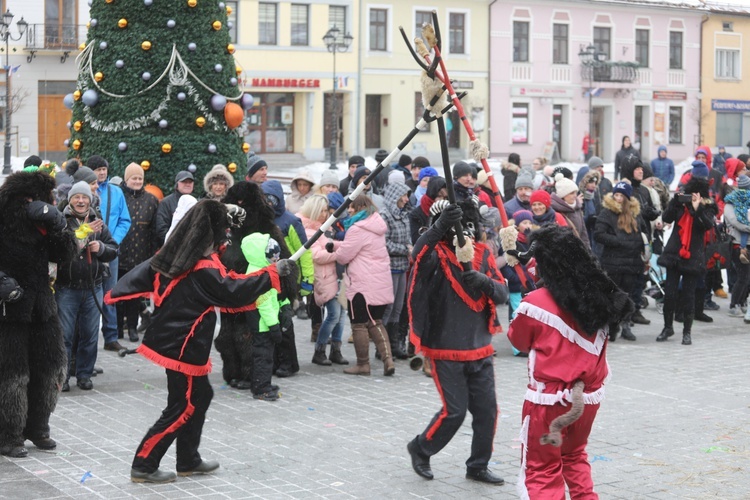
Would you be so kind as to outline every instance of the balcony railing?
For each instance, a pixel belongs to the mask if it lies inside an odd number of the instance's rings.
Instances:
[[[586,62],[581,65],[581,76],[583,81],[603,82],[624,83],[635,83],[638,79],[638,71],[639,67],[638,63],[630,62],[598,61],[594,62]]]
[[[63,24],[29,24],[26,34],[26,42],[25,49],[31,53],[27,58],[29,62],[34,58],[36,53],[40,51],[52,51],[63,52],[61,59],[63,63],[70,52],[77,51],[81,43],[85,43],[87,35],[87,28],[85,25]]]

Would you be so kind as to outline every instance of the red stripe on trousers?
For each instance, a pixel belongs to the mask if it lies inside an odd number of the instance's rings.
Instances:
[[[141,458],[148,458],[148,457],[155,446],[168,434],[176,432],[181,427],[186,424],[194,412],[195,408],[191,401],[193,377],[186,374],[187,382],[186,400],[187,404],[185,409],[175,422],[172,423],[168,428],[161,432],[154,435],[146,441],[137,456]]]
[[[447,405],[439,379],[436,367],[436,363],[432,363],[432,377],[435,382],[436,387],[438,391],[443,406],[440,414],[438,418],[432,426],[428,430],[426,434],[426,439],[431,440],[439,428],[443,421],[448,415]]]

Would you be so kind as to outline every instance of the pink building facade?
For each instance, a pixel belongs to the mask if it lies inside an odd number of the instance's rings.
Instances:
[[[523,164],[529,164],[537,156],[576,162],[582,160],[583,139],[591,128],[591,153],[611,163],[625,136],[629,136],[645,161],[656,157],[659,146],[667,146],[669,157],[677,162],[691,156],[699,143],[701,11],[697,9],[657,6],[647,2],[569,1],[524,0],[515,2],[494,2],[491,7],[490,92],[490,148],[494,156],[506,157],[511,151],[520,154]]]

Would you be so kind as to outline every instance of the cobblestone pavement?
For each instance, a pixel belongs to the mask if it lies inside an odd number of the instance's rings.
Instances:
[[[162,370],[139,356],[120,357],[100,350],[98,364],[105,372],[94,379],[95,389],[87,393],[76,388],[62,395],[51,422],[58,449],[47,453],[31,447],[28,459],[0,459],[0,498],[134,498],[145,499],[182,498],[517,498],[515,487],[519,464],[520,412],[526,379],[526,360],[513,357],[505,334],[498,335],[494,342],[498,352],[495,362],[498,400],[501,410],[491,468],[506,479],[504,487],[479,484],[464,479],[464,463],[470,451],[470,416],[451,443],[432,460],[435,481],[424,481],[413,472],[404,445],[425,427],[440,404],[432,381],[399,360],[395,377],[383,377],[380,363],[374,360],[372,377],[345,376],[340,368],[311,365],[310,322],[295,320],[302,372],[293,378],[277,380],[284,396],[274,403],[253,400],[249,393],[225,387],[220,376],[220,359],[215,355],[214,385],[215,396],[207,417],[201,448],[203,458],[220,460],[222,466],[215,475],[180,478],[172,484],[152,486],[130,483],[129,473],[133,452],[148,427],[157,419],[166,402],[166,380]],[[596,487],[602,498],[632,499],[711,498],[731,499],[750,498],[747,472],[750,468],[750,386],[747,382],[750,327],[726,315],[728,300],[718,300],[723,309],[713,313],[715,323],[695,325],[692,346],[681,346],[678,339],[658,344],[654,340],[661,328],[661,318],[652,307],[644,311],[653,324],[634,328],[637,342],[619,340],[608,347],[613,376],[588,446]],[[163,469],[174,470],[174,447],[162,463]],[[352,344],[345,344],[344,355],[354,361]]]

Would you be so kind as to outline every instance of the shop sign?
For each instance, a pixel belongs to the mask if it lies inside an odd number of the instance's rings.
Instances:
[[[711,99],[711,107],[712,111],[735,111],[750,112],[750,101],[731,100]]]
[[[573,91],[567,88],[553,87],[511,87],[511,96],[534,97],[573,97]]]
[[[474,87],[474,82],[472,81],[466,81],[456,80],[452,82],[452,84],[454,89],[473,89]]]
[[[687,100],[687,92],[665,91],[653,91],[653,100]]]
[[[251,87],[275,87],[298,88],[316,88],[320,87],[320,79],[290,78],[253,78],[251,81]]]

